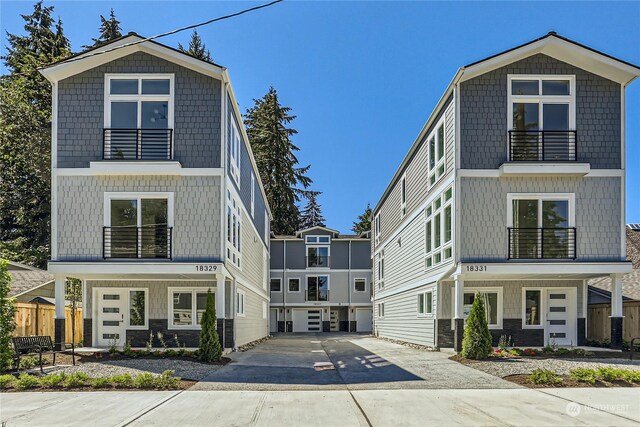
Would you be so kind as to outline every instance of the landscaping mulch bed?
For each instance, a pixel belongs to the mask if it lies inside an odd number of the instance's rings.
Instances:
[[[502,378],[506,380],[530,388],[568,388],[577,387],[581,388],[590,387],[598,388],[619,387],[640,387],[640,384],[635,384],[624,381],[615,381],[611,382],[601,381],[597,381],[593,384],[581,382],[564,375],[559,375],[562,379],[561,383],[551,385],[549,384],[536,384],[530,381],[529,375],[523,374],[517,374],[515,375],[509,375]]]
[[[15,388],[12,388],[0,390],[0,393],[27,392],[57,392],[64,391],[75,392],[80,391],[85,392],[94,391],[116,391],[120,392],[137,391],[149,391],[160,390],[158,389],[144,389],[144,390],[133,388],[117,388],[113,387],[95,388],[88,386],[82,386],[84,387],[66,388],[48,388],[38,387],[25,390],[19,390]],[[184,380],[180,380],[177,387],[172,390],[186,390],[194,386],[198,381]]]

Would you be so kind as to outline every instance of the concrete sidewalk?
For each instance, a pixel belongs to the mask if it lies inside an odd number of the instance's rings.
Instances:
[[[172,425],[257,426],[278,425],[301,426],[432,426],[452,425],[477,426],[484,425],[571,426],[640,425],[640,402],[638,388],[616,388],[608,389],[585,388],[581,389],[534,390],[530,389],[492,390],[383,390],[269,391],[194,391],[172,392],[36,392],[0,394],[0,420],[8,426],[113,426],[142,425],[163,426]]]

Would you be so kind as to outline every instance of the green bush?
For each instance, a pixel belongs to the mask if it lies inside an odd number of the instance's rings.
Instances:
[[[570,350],[566,348],[558,348],[555,353],[556,355],[561,356],[567,355],[571,353],[571,350]]]
[[[22,373],[19,377],[15,382],[15,387],[20,390],[24,390],[37,387],[40,385],[40,381],[38,377],[30,375],[26,373]]]
[[[628,370],[625,371],[623,380],[633,383],[640,383],[640,371]]]
[[[66,378],[64,371],[59,373],[53,373],[41,378],[40,382],[43,388],[57,388],[61,386],[64,382]]]
[[[92,380],[91,385],[94,388],[110,388],[112,383],[111,382],[111,378],[107,377],[99,377],[101,378],[96,378]]]
[[[523,350],[519,348],[513,348],[509,350],[509,353],[516,356],[521,356],[523,354]]]
[[[13,375],[7,374],[3,375],[0,375],[0,390],[8,388],[11,385],[16,381],[16,379]]]
[[[25,356],[20,357],[20,369],[30,369],[39,366],[39,356],[33,355],[29,355]],[[47,365],[48,361],[46,357],[43,357],[43,365]]]
[[[545,369],[534,369],[531,373],[529,378],[532,383],[536,384],[553,385],[558,384],[562,382],[562,378],[553,372],[549,370]]]
[[[171,349],[167,349],[164,353],[164,356],[169,357],[174,357],[178,355],[178,352],[175,350]]]
[[[209,289],[207,296],[206,308],[201,321],[201,327],[199,347],[199,359],[208,363],[220,361],[222,353],[222,348],[219,341],[219,337],[217,333],[217,318],[214,299]]]
[[[555,349],[552,346],[548,345],[542,349],[542,353],[547,355],[555,353]]]
[[[8,270],[8,262],[5,260],[0,260],[0,372],[10,369],[13,364],[13,351],[11,338],[16,326],[15,321],[15,317],[16,307],[14,298],[9,298],[10,286],[12,280]]]
[[[68,375],[67,376],[63,384],[65,388],[72,388],[81,387],[87,385],[91,379],[87,374],[80,372],[76,372]]]
[[[616,368],[608,367],[597,368],[597,376],[601,379],[609,382],[617,380],[623,380],[625,376],[626,370]]]
[[[491,351],[492,338],[488,327],[484,303],[482,296],[479,292],[475,298],[468,317],[466,323],[462,345],[462,356],[469,359],[484,359],[488,357]]]
[[[175,371],[171,370],[165,370],[164,372],[155,378],[155,387],[161,389],[174,389],[178,388],[179,382],[181,378],[174,376]]]
[[[138,389],[147,389],[155,387],[156,377],[152,374],[148,372],[144,372],[137,375],[133,381],[133,386]]]
[[[125,374],[115,375],[110,378],[110,382],[114,384],[116,388],[129,388],[133,386],[133,378],[130,374],[126,373]]]
[[[577,368],[570,371],[570,377],[576,381],[583,382],[591,384],[595,384],[598,377],[594,369],[582,368]]]

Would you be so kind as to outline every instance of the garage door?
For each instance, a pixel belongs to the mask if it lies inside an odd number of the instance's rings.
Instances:
[[[356,328],[357,332],[372,332],[372,309],[368,308],[364,309],[359,307],[356,311]]]
[[[292,312],[293,319],[293,332],[322,332],[322,319],[321,310],[294,309]]]

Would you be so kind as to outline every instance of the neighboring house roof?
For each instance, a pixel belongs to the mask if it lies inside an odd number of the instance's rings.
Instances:
[[[422,128],[383,194],[373,210],[374,215],[378,213],[380,208],[403,173],[434,123],[439,116],[441,109],[446,106],[453,93],[455,87],[460,83],[509,64],[537,54],[543,54],[577,67],[612,80],[625,86],[640,75],[640,67],[596,50],[559,35],[554,32],[550,32],[544,36],[513,48],[477,61],[460,68],[458,70]]]
[[[9,273],[11,277],[9,297],[15,297],[28,292],[45,285],[54,281],[54,276],[46,271],[14,262],[9,262]]]
[[[323,226],[313,226],[315,227],[306,228],[308,229],[299,230],[294,234],[297,236],[301,236],[302,234],[316,230],[320,230],[325,231],[332,233],[335,238],[339,235],[339,231],[337,230],[331,229],[327,227]]]
[[[331,234],[334,239],[370,239],[370,231],[366,231],[358,234],[342,234],[337,230],[332,229],[322,226],[317,226],[297,231],[294,235],[277,235],[272,232],[271,234],[271,238],[277,240],[301,240],[304,233],[311,232],[315,230],[320,230],[332,233]]]
[[[622,280],[622,288],[623,298],[635,300],[640,300],[640,230],[634,231],[628,226],[626,231],[627,239],[627,259],[631,261],[634,269],[631,273],[625,274]],[[589,290],[593,293],[605,298],[610,299],[611,291],[611,278],[607,276],[588,280]]]

